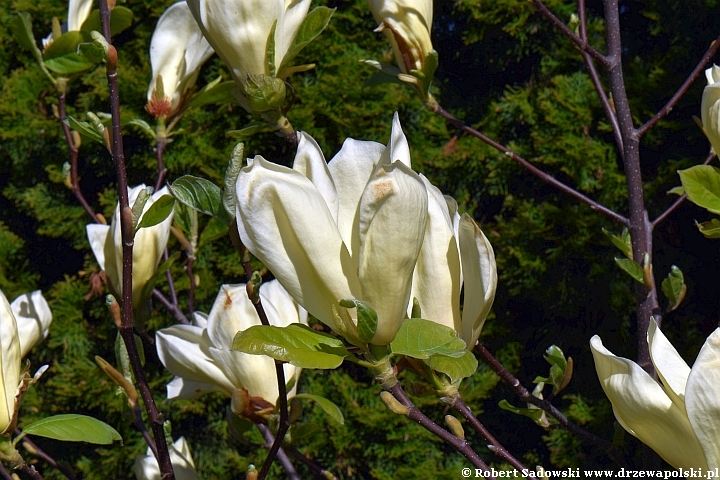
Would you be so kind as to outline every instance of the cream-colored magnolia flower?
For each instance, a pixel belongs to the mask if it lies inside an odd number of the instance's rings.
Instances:
[[[92,10],[94,4],[93,0],[70,0],[69,3],[67,23],[67,31],[78,31],[81,29],[82,25],[89,16]]]
[[[152,37],[150,47],[150,58],[153,75],[148,92],[148,104],[146,108],[150,114],[156,117],[169,116],[177,112],[189,89],[194,87],[201,65],[213,55],[213,49],[204,37],[185,0],[170,6],[160,18]]]
[[[651,377],[638,365],[627,359],[615,356],[604,347],[600,338],[594,335],[590,343],[597,371],[602,387],[612,404],[616,419],[630,433],[649,446],[674,468],[687,468],[714,469],[720,467],[720,399],[718,392],[720,382],[720,329],[716,329],[707,339],[691,369],[682,358],[652,320],[648,332],[651,359],[660,379],[659,383]]]
[[[250,397],[259,397],[272,404],[276,403],[278,392],[274,360],[267,356],[253,355],[231,350],[233,339],[238,332],[261,323],[253,305],[247,296],[245,284],[235,285],[223,285],[208,316],[196,313],[192,325],[177,325],[157,331],[156,337],[158,354],[165,367],[177,377],[167,386],[168,398],[195,398],[207,392],[220,391],[232,397],[234,410],[240,414],[243,409],[236,404],[240,390],[246,390]],[[271,325],[286,326],[292,323],[307,323],[307,313],[299,307],[277,281],[270,281],[260,286],[260,297]],[[288,381],[295,375],[299,375],[299,369],[289,364],[284,364],[285,376]]]
[[[238,231],[243,244],[268,267],[296,301],[322,322],[339,332],[333,313],[342,309],[337,302],[350,298],[367,302],[378,314],[378,326],[371,343],[384,346],[392,341],[405,317],[410,298],[413,272],[422,245],[427,221],[428,195],[423,179],[411,170],[409,149],[396,113],[388,147],[377,143],[347,139],[339,153],[327,164],[318,144],[307,134],[299,133],[299,146],[292,169],[271,163],[258,156],[239,175],[236,188]]]
[[[4,294],[0,290],[0,341],[2,349],[0,355],[0,434],[5,434],[11,430],[15,424],[16,402],[16,397],[22,378],[21,360],[38,341],[46,336],[48,327],[52,320],[52,315],[48,305],[40,291],[21,295],[10,304]]]
[[[422,70],[426,56],[433,50],[430,34],[433,17],[433,0],[367,0],[374,17],[379,24],[378,31],[383,31],[391,43],[399,66],[403,73],[409,74],[413,70]]]
[[[249,75],[270,75],[266,58],[269,35],[275,22],[274,48],[275,66],[279,67],[309,10],[311,0],[188,0],[188,4],[204,35],[217,53],[231,70],[236,83],[244,85]]]
[[[154,226],[139,229],[134,238],[132,283],[133,297],[133,307],[138,308],[143,302],[142,290],[145,285],[153,276],[159,264],[168,240],[173,217],[172,212],[164,221]],[[101,269],[105,270],[111,292],[119,298],[122,294],[122,243],[119,207],[117,205],[110,225],[90,224],[86,227],[88,237],[91,247]],[[163,188],[148,198],[143,210],[143,216],[154,202],[164,195],[169,195],[167,188]],[[147,188],[144,184],[128,190],[129,198],[129,204],[131,208],[140,193]]]
[[[428,217],[423,244],[413,276],[412,297],[418,299],[423,319],[431,320],[456,330],[469,349],[473,348],[492,306],[497,285],[497,273],[494,252],[488,240],[469,214],[458,215],[457,203],[450,197],[444,195],[421,174],[428,192]],[[464,305],[460,315],[460,292],[464,286]],[[413,308],[410,304],[408,315]]]
[[[705,71],[706,76],[708,83],[703,92],[701,107],[701,118],[704,131],[710,142],[714,151],[720,154],[720,67],[715,65]]]
[[[200,480],[201,478],[197,472],[192,457],[188,443],[184,437],[180,437],[172,444],[168,446],[172,465],[176,480]],[[136,457],[135,464],[135,472],[137,480],[161,480],[161,474],[158,463],[150,448],[148,448],[146,455]]]

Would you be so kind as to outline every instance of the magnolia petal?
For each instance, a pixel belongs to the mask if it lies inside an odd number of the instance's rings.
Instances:
[[[258,156],[252,165],[242,170],[237,180],[237,214],[239,235],[244,245],[269,268],[293,298],[314,316],[327,325],[334,329],[332,306],[344,298],[362,298],[357,272],[325,201],[309,179],[298,172],[266,161]]]
[[[493,248],[488,240],[472,218],[468,214],[463,214],[458,223],[458,235],[464,287],[464,303],[462,317],[462,337],[469,350],[473,347],[479,336],[493,303],[497,286],[497,270]]]
[[[640,367],[632,361],[614,355],[604,347],[600,338],[596,334],[590,342],[596,369],[602,388],[612,404],[616,419],[627,431],[649,446],[674,468],[708,468],[702,449],[684,411],[672,402],[661,386]]]
[[[275,60],[276,68],[279,68],[297,33],[308,13],[311,4],[311,0],[282,0],[284,7],[283,15],[278,20],[275,37]]]
[[[705,70],[705,74],[709,85],[715,83],[720,82],[720,67],[714,64],[713,66]]]
[[[715,152],[720,151],[720,83],[714,83],[705,87],[702,98],[701,105],[701,118],[705,134],[710,142]]]
[[[52,313],[48,304],[44,298],[40,289],[35,291],[21,295],[12,302],[11,307],[16,320],[20,345],[21,354],[21,358],[26,356],[36,343],[47,336],[49,326],[52,321]]]
[[[386,148],[383,153],[380,161],[380,165],[388,165],[399,160],[409,168],[411,168],[411,160],[409,147],[407,139],[402,129],[400,122],[398,113],[395,111],[393,118],[391,134],[389,141]]]
[[[720,467],[720,418],[720,399],[717,390],[720,380],[720,329],[716,329],[707,339],[700,351],[687,380],[685,399],[687,414],[704,452],[708,468],[713,469]]]
[[[176,480],[202,480],[196,471],[189,447],[184,437],[181,437],[168,447],[171,461]],[[158,463],[149,447],[145,456],[137,456],[135,462],[135,472],[137,480],[161,480],[161,474]]]
[[[665,387],[665,391],[669,396],[681,409],[685,409],[685,397],[686,385],[691,369],[660,330],[657,325],[654,319],[651,319],[648,331],[648,340],[650,356],[660,379]]]
[[[225,392],[223,389],[212,383],[187,380],[180,377],[174,377],[172,381],[169,382],[166,388],[168,399],[176,398],[185,399],[195,399],[207,393],[218,392]]]
[[[104,249],[110,230],[110,226],[101,224],[88,224],[86,227],[87,236],[92,250],[99,265],[101,270],[105,270],[105,256]]]
[[[195,311],[197,312],[193,312],[192,319],[192,325],[198,327],[202,329],[206,329],[208,322],[208,315],[202,312]]]
[[[320,147],[314,139],[304,132],[298,132],[298,145],[296,154],[292,168],[306,176],[315,186],[325,200],[335,222],[337,223],[339,203],[336,189],[326,161]]]
[[[79,31],[83,24],[90,14],[94,3],[93,0],[70,0],[69,3],[67,23],[68,31]]]
[[[161,75],[163,85],[164,97],[171,99],[172,106],[171,111],[177,110],[185,90],[194,84],[200,67],[213,53],[212,47],[203,36],[198,25],[188,7],[186,2],[182,1],[170,6],[160,18],[153,34],[150,46],[150,59],[153,71],[153,75],[148,92],[148,101],[152,100],[156,87],[156,83]]]
[[[439,190],[428,181],[426,177],[420,175],[428,192],[428,218],[422,246],[414,272],[411,298],[417,298],[421,307],[422,317],[461,332],[462,328],[459,306],[460,302],[461,276],[460,257],[447,202]]]
[[[21,363],[20,346],[16,321],[10,305],[4,293],[0,290],[0,344],[2,348],[0,352],[0,372],[2,376],[0,380],[0,433],[4,434],[10,426],[14,412],[16,390],[20,382]]]
[[[378,328],[371,342],[379,345],[388,344],[393,340],[406,314],[412,283],[412,275],[422,244],[427,221],[428,195],[425,186],[419,176],[400,161],[378,168],[366,187],[360,202],[359,235],[359,274],[363,297],[358,297],[368,302],[378,314]]]
[[[235,388],[227,376],[204,351],[208,346],[202,334],[203,330],[197,327],[186,325],[176,325],[171,327],[160,330],[156,333],[156,347],[160,360],[171,373],[182,378],[184,382],[197,382],[215,385],[230,395]],[[177,388],[182,385],[175,384],[172,390],[173,394],[190,393],[187,388]],[[168,385],[168,398],[172,398],[170,389]],[[196,392],[195,396],[202,394],[205,390]]]
[[[230,351],[235,336],[239,331],[243,331],[252,326],[261,324],[255,309],[248,297],[245,284],[236,285],[222,285],[208,318],[207,329],[210,344],[217,348]]]
[[[356,265],[359,251],[358,246],[359,242],[358,231],[358,206],[364,190],[378,163],[385,148],[381,143],[366,141],[360,141],[349,138],[343,143],[342,148],[329,163],[328,167],[336,188],[339,204],[337,219],[338,230]]]
[[[282,326],[287,326],[293,323],[298,323],[307,324],[307,311],[296,303],[288,293],[277,280],[272,280],[261,285],[260,292],[260,296],[265,310],[271,325]]]

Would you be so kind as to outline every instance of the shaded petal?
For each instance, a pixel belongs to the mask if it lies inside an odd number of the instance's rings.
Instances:
[[[332,306],[343,298],[362,298],[360,285],[354,265],[323,197],[305,176],[293,170],[267,162],[258,156],[250,166],[243,169],[238,177],[237,188],[237,214],[239,235],[244,245],[269,268],[295,300],[317,318],[334,329]]]
[[[648,331],[648,337],[649,351],[653,365],[654,365],[660,379],[665,387],[665,391],[669,396],[681,409],[685,409],[685,398],[686,385],[690,372],[690,368],[667,339],[657,326],[655,320],[651,319]]]
[[[207,344],[202,334],[202,329],[188,325],[177,325],[160,330],[156,334],[156,346],[159,357],[164,365],[172,374],[183,378],[183,382],[199,382],[203,384],[213,384],[226,393],[230,394],[235,388],[224,372],[213,363],[212,359],[202,350],[207,348]],[[187,388],[176,388],[181,385],[175,384],[172,390],[173,395],[181,393],[189,394]],[[171,389],[168,387],[168,398],[171,398]],[[196,392],[196,396],[201,395],[204,391]]]
[[[4,434],[10,425],[14,413],[15,397],[20,380],[21,365],[20,346],[16,321],[10,305],[4,294],[0,290],[0,344],[2,348],[0,355],[0,372],[2,376],[0,380],[0,433]]]
[[[687,380],[687,386],[685,394],[685,402],[689,419],[701,445],[707,460],[708,468],[714,469],[720,466],[720,403],[720,395],[718,395],[718,389],[720,385],[720,329],[716,329],[707,339],[700,351]]]
[[[211,383],[187,380],[176,376],[167,386],[167,398],[195,399],[207,393],[218,392],[227,392],[215,384]]]
[[[684,411],[672,402],[661,386],[640,367],[632,361],[615,356],[604,347],[599,337],[595,335],[590,342],[596,369],[602,388],[612,404],[616,419],[629,432],[651,448],[673,467],[680,468],[708,468],[699,442]]]
[[[104,249],[110,230],[110,226],[101,224],[87,224],[86,229],[89,242],[94,255],[99,265],[101,270],[105,270],[105,256]]]
[[[17,324],[21,354],[21,358],[26,356],[36,343],[47,336],[49,326],[52,321],[52,313],[48,304],[39,289],[31,293],[24,294],[14,300],[11,305]]]
[[[208,320],[208,315],[202,312],[194,311],[192,317],[192,325],[203,329],[207,328]]]
[[[307,324],[307,311],[296,303],[288,293],[277,280],[272,280],[261,285],[260,292],[260,296],[269,321],[271,325],[282,326],[287,326],[293,323],[300,323]]]
[[[90,14],[94,3],[93,0],[70,0],[69,3],[67,23],[68,31],[79,31],[83,24]]]
[[[359,214],[358,206],[364,190],[380,159],[385,146],[379,143],[367,141],[360,141],[349,138],[343,144],[342,148],[328,164],[337,192],[339,203],[337,222],[339,232],[355,263],[357,264],[359,240],[358,232]]]
[[[458,223],[458,232],[460,253],[464,286],[464,301],[462,317],[462,337],[469,350],[473,347],[479,336],[493,303],[497,286],[497,270],[494,252],[490,243],[473,219],[468,214],[463,214]]]
[[[378,345],[391,343],[405,316],[410,296],[413,273],[422,244],[427,220],[428,196],[426,188],[419,176],[400,161],[379,168],[367,184],[360,203],[359,237],[360,241],[359,274],[363,296],[359,298],[368,302],[378,314],[378,328],[371,342]]]
[[[704,88],[701,104],[701,117],[704,131],[712,146],[715,152],[720,151],[720,83],[714,83]]]
[[[315,186],[325,200],[335,222],[337,223],[339,206],[338,195],[328,165],[322,152],[319,146],[315,140],[307,134],[303,132],[298,132],[299,143],[293,165],[293,169],[305,175]]]
[[[424,176],[420,175],[428,192],[428,218],[422,246],[414,272],[411,297],[418,298],[423,318],[462,332],[459,306],[460,302],[461,276],[460,257],[447,202],[439,190],[428,181]],[[410,303],[409,314],[412,307]]]

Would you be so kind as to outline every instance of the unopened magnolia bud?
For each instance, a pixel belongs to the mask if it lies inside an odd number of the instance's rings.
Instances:
[[[386,391],[381,391],[380,396],[383,402],[390,411],[396,414],[403,415],[407,415],[408,411],[408,408],[401,404],[390,392]]]
[[[445,421],[448,426],[453,434],[457,437],[463,439],[465,438],[464,430],[459,420],[455,417],[451,415],[445,415]]]
[[[249,464],[246,475],[246,480],[256,480],[258,477],[259,472],[257,470],[253,464]]]

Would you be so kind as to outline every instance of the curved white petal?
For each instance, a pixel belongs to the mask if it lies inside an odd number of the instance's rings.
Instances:
[[[10,305],[4,293],[0,290],[0,344],[2,348],[0,352],[0,393],[0,433],[4,434],[9,427],[14,413],[15,397],[20,380],[21,364],[20,346],[16,321]]]
[[[339,203],[338,196],[333,179],[324,156],[317,142],[310,136],[303,132],[298,132],[298,145],[296,154],[292,168],[306,176],[315,186],[325,200],[335,222],[337,223]]]
[[[191,320],[192,325],[198,327],[202,329],[206,329],[208,321],[208,315],[202,312],[194,311],[192,317],[192,322]]]
[[[460,257],[447,202],[439,190],[428,181],[424,176],[420,175],[428,192],[428,218],[422,246],[414,272],[411,298],[418,298],[423,318],[441,324],[460,332],[462,328],[459,306],[460,302],[461,276]]]
[[[247,295],[245,284],[236,285],[222,285],[208,318],[207,333],[211,345],[217,348],[230,351],[235,335],[240,331],[244,331],[250,327],[261,323],[255,309]]]
[[[704,131],[710,142],[715,152],[720,151],[720,83],[713,83],[704,88],[701,104],[701,118]]]
[[[106,270],[105,265],[105,254],[104,249],[110,230],[110,226],[101,224],[87,224],[86,229],[89,242],[94,255],[99,265],[101,270]]]
[[[338,230],[355,263],[358,261],[358,245],[359,241],[358,232],[359,212],[358,207],[362,194],[380,159],[385,148],[381,143],[366,141],[360,141],[348,138],[343,144],[341,149],[327,165],[334,182],[338,196],[339,206],[337,218]]]
[[[634,362],[614,355],[605,348],[598,336],[594,336],[590,342],[596,369],[602,388],[612,404],[616,419],[628,431],[650,447],[672,466],[678,468],[708,468],[699,442],[684,411],[672,402],[662,387]]]
[[[665,387],[665,391],[670,397],[681,409],[685,409],[685,398],[686,385],[690,372],[690,368],[667,339],[657,326],[655,320],[651,319],[648,331],[648,337],[649,351],[653,365],[654,365],[660,379]]]
[[[297,33],[302,23],[307,15],[311,4],[311,0],[283,0],[284,8],[284,12],[282,16],[278,21],[278,25],[275,36],[275,60],[276,68],[279,68]]]
[[[376,20],[386,27],[384,31],[393,46],[397,61],[399,66],[404,73],[409,73],[413,69],[421,70],[425,57],[433,49],[430,37],[433,15],[433,2],[429,0],[369,0],[369,5]]]
[[[176,398],[187,399],[195,399],[207,393],[218,392],[227,392],[213,383],[188,380],[176,376],[170,381],[166,387],[167,395],[168,399]]]
[[[93,0],[70,0],[69,3],[68,16],[67,21],[68,31],[79,31],[83,24],[90,14],[94,3]]]
[[[260,296],[269,321],[271,325],[282,326],[287,326],[293,323],[298,323],[307,324],[307,311],[296,303],[288,293],[277,280],[272,280],[261,285],[260,292]]]
[[[708,468],[713,469],[720,467],[720,396],[719,392],[720,384],[720,329],[716,329],[707,339],[700,351],[687,380],[687,385],[685,395],[685,402],[690,422],[699,440],[707,460]]]
[[[714,64],[713,66],[705,70],[705,74],[709,85],[720,81],[720,67]]]
[[[202,334],[203,330],[197,327],[186,325],[176,325],[171,327],[160,330],[156,333],[156,347],[160,359],[167,369],[176,376],[182,377],[183,381],[197,382],[216,385],[230,395],[235,388],[226,375],[203,350],[207,348],[207,343]],[[172,393],[189,393],[187,389],[178,389],[177,383],[172,390]],[[171,391],[168,387],[168,398],[170,398]],[[205,391],[199,391],[197,397]]]
[[[428,196],[426,188],[419,176],[401,162],[397,161],[390,165],[380,166],[367,185],[360,202],[359,237],[359,265],[358,269],[363,296],[358,297],[368,302],[378,314],[378,328],[371,342],[379,345],[391,343],[406,314],[412,283],[412,275],[421,248],[427,220]]]
[[[258,156],[252,165],[242,170],[237,180],[237,213],[239,234],[243,244],[269,268],[294,299],[322,322],[334,329],[332,306],[343,298],[362,298],[360,285],[355,267],[336,227],[335,223],[324,199],[307,177],[293,170],[267,162]]]
[[[172,444],[168,445],[170,457],[176,480],[202,480],[196,470],[188,444],[184,437],[181,437]],[[137,480],[161,480],[161,474],[158,463],[149,447],[146,455],[136,457],[135,464],[135,472]]]
[[[462,317],[462,337],[469,350],[473,347],[479,336],[493,303],[497,286],[497,271],[494,253],[491,244],[471,217],[464,213],[458,222],[458,235],[464,287],[464,303]]]
[[[387,165],[399,160],[409,168],[411,168],[411,160],[409,147],[407,139],[402,129],[400,122],[398,113],[396,111],[393,117],[391,135],[386,148],[383,153],[379,163],[382,165]]]
[[[35,291],[21,295],[12,302],[11,307],[16,320],[20,345],[21,358],[26,356],[36,343],[47,336],[49,326],[52,321],[52,313],[48,304],[44,298],[40,289]]]

